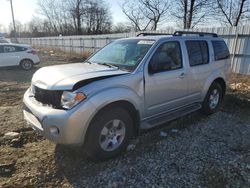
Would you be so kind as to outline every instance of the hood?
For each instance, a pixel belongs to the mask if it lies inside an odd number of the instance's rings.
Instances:
[[[54,90],[71,90],[75,84],[81,81],[87,80],[100,77],[112,76],[124,74],[127,74],[128,72],[120,70],[116,68],[110,68],[110,67],[94,63],[91,64],[87,63],[73,63],[75,64],[70,64],[60,65],[50,66],[42,68],[35,72],[32,79],[32,84],[37,86],[38,87],[43,89]]]

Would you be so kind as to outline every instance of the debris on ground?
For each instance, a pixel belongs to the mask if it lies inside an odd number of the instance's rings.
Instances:
[[[173,133],[176,133],[180,130],[176,129],[171,129],[172,134]]]
[[[162,137],[167,137],[168,134],[166,133],[168,132],[162,131],[160,133],[161,138]]]
[[[11,162],[13,163],[5,164],[0,164],[0,176],[7,176],[12,175],[10,174],[14,171],[15,167],[15,162]]]
[[[135,149],[136,147],[136,145],[134,144],[129,144],[127,147],[127,151],[131,151]]]
[[[10,139],[17,138],[20,134],[16,132],[8,132],[4,134],[4,138],[6,139]]]

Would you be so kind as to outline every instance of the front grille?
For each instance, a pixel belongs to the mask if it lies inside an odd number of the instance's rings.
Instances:
[[[38,87],[34,86],[34,95],[35,99],[43,104],[49,105],[55,108],[61,108],[60,102],[61,100],[62,91],[48,90],[42,89]]]

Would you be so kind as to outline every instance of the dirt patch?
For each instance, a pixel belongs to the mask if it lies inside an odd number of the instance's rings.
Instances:
[[[115,159],[100,163],[96,163],[89,161],[79,148],[70,148],[53,144],[32,130],[23,119],[22,112],[22,97],[25,91],[29,86],[33,73],[42,66],[73,62],[81,59],[70,61],[60,53],[43,50],[40,53],[42,61],[38,67],[31,71],[23,71],[17,68],[0,69],[0,176],[0,187],[250,187],[250,106],[250,80],[249,76],[232,75],[229,88],[220,112],[209,116],[204,116],[200,112],[196,112],[147,132],[132,141],[135,148]],[[21,133],[15,140],[3,140],[4,134],[10,131]]]

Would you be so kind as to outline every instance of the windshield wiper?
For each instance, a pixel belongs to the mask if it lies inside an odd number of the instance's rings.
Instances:
[[[92,62],[91,62],[87,60],[88,61],[84,61],[84,63],[92,64]]]
[[[107,63],[103,62],[105,63],[97,63],[101,65],[108,66],[110,68],[115,68],[119,69],[119,67],[112,64]]]

